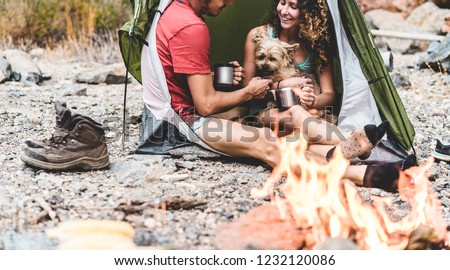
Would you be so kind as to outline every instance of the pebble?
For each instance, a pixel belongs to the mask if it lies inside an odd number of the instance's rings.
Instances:
[[[185,180],[189,178],[191,176],[188,174],[182,174],[178,175],[163,175],[159,177],[160,180],[168,182],[176,182]]]

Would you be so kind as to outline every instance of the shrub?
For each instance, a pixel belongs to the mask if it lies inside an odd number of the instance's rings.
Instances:
[[[110,31],[115,31],[130,17],[131,11],[129,0],[0,0],[0,41],[11,40],[13,44],[20,44],[25,42],[43,47],[47,46],[51,47],[62,40],[81,41],[90,41],[95,36]]]

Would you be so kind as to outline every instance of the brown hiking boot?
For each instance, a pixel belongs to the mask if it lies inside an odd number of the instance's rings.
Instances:
[[[58,138],[64,135],[68,129],[71,123],[72,119],[71,112],[66,103],[61,101],[55,101],[54,103],[56,120],[56,124],[55,129],[50,139],[46,139],[41,142],[30,139],[25,140],[24,144],[28,147],[33,148],[44,148],[50,144],[54,140],[58,140]]]
[[[109,163],[109,156],[104,135],[104,130],[99,126],[93,123],[81,115],[72,118],[70,125],[65,129],[54,130],[57,136],[53,136],[46,145],[42,145],[36,148],[30,147],[24,147],[21,157],[22,161],[29,165],[40,168],[50,170],[65,170],[79,168],[87,170],[105,168]]]
[[[89,121],[93,124],[97,126],[102,129],[102,125],[89,117],[78,114],[72,115],[70,110],[67,106],[66,102],[59,101],[55,101],[54,103],[56,120],[56,124],[55,129],[50,139],[46,139],[42,141],[38,141],[30,139],[25,140],[24,147],[35,148],[43,148],[47,147],[53,143],[61,140],[61,136],[65,136],[71,125],[72,120],[78,117],[81,117]]]

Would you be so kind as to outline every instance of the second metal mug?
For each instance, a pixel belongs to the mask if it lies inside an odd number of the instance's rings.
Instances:
[[[297,96],[292,90],[292,88],[288,87],[289,88],[284,88],[272,90],[274,93],[274,97],[277,104],[278,110],[283,111],[289,109],[291,106],[300,104]]]

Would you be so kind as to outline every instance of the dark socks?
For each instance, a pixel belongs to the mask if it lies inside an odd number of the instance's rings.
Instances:
[[[405,160],[397,162],[377,164],[373,165],[368,165],[363,179],[363,187],[372,187],[379,188],[385,190],[389,192],[397,192],[398,188],[399,170],[405,170],[413,166],[417,166],[416,157],[414,154],[408,156]]]
[[[374,125],[368,125],[364,126],[364,129],[368,139],[373,145],[377,145],[384,135],[389,127],[389,122],[387,121],[383,121],[378,127]]]

